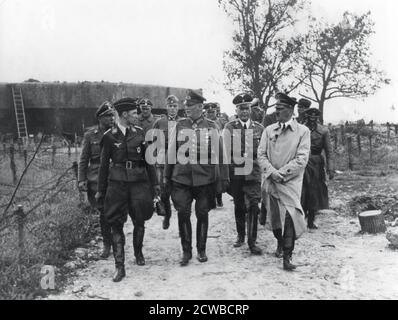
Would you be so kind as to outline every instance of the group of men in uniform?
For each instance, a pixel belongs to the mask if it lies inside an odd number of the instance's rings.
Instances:
[[[99,210],[102,235],[104,240],[103,258],[108,258],[112,247],[116,268],[113,281],[121,281],[125,276],[125,239],[123,227],[129,215],[134,225],[133,237],[134,251],[137,265],[145,265],[145,260],[142,252],[145,230],[145,222],[152,217],[154,210],[154,197],[160,197],[165,209],[163,228],[168,229],[170,224],[171,210],[170,197],[177,212],[179,232],[183,254],[180,263],[184,267],[192,258],[192,243],[191,206],[195,199],[197,260],[201,262],[207,262],[206,247],[210,210],[222,205],[222,193],[227,192],[233,197],[237,237],[234,247],[243,246],[246,236],[250,252],[258,256],[263,251],[256,245],[258,220],[262,224],[269,221],[277,242],[276,257],[283,257],[283,266],[286,271],[296,269],[291,260],[295,241],[306,229],[304,214],[309,228],[316,228],[314,221],[316,211],[328,206],[327,190],[322,152],[325,151],[328,176],[333,178],[333,168],[328,130],[318,123],[319,111],[310,107],[310,102],[302,98],[298,103],[298,118],[293,118],[293,110],[297,101],[285,94],[277,94],[276,112],[272,115],[264,115],[259,100],[246,93],[238,94],[233,100],[238,118],[227,123],[220,115],[219,103],[205,103],[206,99],[193,90],[189,90],[184,102],[186,117],[178,118],[179,99],[172,95],[166,98],[167,115],[157,120],[151,113],[152,102],[148,99],[123,98],[112,104],[105,102],[99,108],[96,114],[99,125],[85,134],[79,169],[79,189],[87,191],[91,205]],[[161,150],[157,150],[155,164],[148,162],[145,157],[146,151],[151,144],[156,142],[156,131],[162,133],[164,137]],[[187,130],[193,134],[189,137],[181,138]],[[118,113],[118,123],[114,122],[114,112]],[[181,152],[187,161],[180,161]]]

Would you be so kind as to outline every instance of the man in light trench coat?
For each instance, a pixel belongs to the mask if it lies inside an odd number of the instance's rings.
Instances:
[[[310,149],[310,133],[309,129],[292,118],[296,101],[285,94],[279,92],[276,96],[277,101],[276,108],[276,115],[278,122],[267,127],[263,133],[258,150],[258,161],[263,171],[262,191],[267,210],[267,222],[271,225],[274,235],[278,241],[276,256],[281,257],[283,251],[283,270],[292,271],[297,267],[290,262],[296,241],[306,230],[306,224],[302,207],[300,202],[304,172],[308,161]]]

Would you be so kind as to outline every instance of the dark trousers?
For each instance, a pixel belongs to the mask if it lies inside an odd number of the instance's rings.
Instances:
[[[97,183],[92,182],[88,182],[87,189],[87,196],[90,204],[93,209],[98,210],[99,214],[99,218],[100,224],[101,235],[103,239],[104,246],[110,246],[112,241],[111,234],[111,227],[107,221],[106,221],[104,213],[104,203],[103,199],[98,201],[97,202],[95,198],[95,194],[97,191]]]
[[[165,213],[166,213],[165,217],[166,219],[170,219],[172,211],[171,210],[171,206],[170,199],[171,193],[169,189],[165,186],[163,179],[164,171],[164,165],[160,165],[156,167],[156,170],[161,189],[161,195],[160,197],[165,209]]]
[[[211,198],[214,198],[214,185],[194,186],[189,186],[173,182],[172,187],[171,196],[174,206],[178,213],[178,222],[182,248],[184,252],[192,252],[192,227],[190,218],[191,214],[191,209],[193,200],[196,200],[195,205],[195,212],[197,220],[196,235],[196,245],[199,252],[206,249],[208,226],[208,213],[210,209],[210,202]]]
[[[259,210],[259,203],[261,200],[261,186],[260,182],[254,181],[246,181],[242,179],[237,180],[232,180],[230,190],[232,196],[234,200],[234,207],[236,226],[238,236],[244,238],[246,234],[246,213],[248,213],[247,222],[247,227],[248,243],[249,247],[253,247],[256,243],[257,235],[257,230]]]
[[[109,181],[106,195],[104,203],[104,210],[106,219],[111,226],[112,234],[112,245],[116,268],[124,266],[125,256],[124,248],[125,242],[125,236],[123,230],[124,223],[127,221],[127,215],[129,215],[134,225],[133,238],[134,256],[142,255],[143,242],[145,231],[145,221],[149,219],[153,213],[153,204],[151,187],[148,182],[135,182]]]
[[[293,252],[295,244],[295,240],[296,236],[294,226],[293,220],[288,212],[286,212],[284,231],[282,235],[282,229],[277,229],[273,230],[274,237],[278,240],[278,244],[282,245],[284,253],[285,254],[289,256],[291,256]]]

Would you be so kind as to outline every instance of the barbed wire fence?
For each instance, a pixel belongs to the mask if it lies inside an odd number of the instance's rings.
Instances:
[[[22,281],[30,281],[26,275],[38,264],[56,264],[57,260],[67,257],[67,251],[85,242],[94,235],[92,231],[98,227],[98,219],[80,194],[77,187],[77,166],[79,154],[79,145],[66,144],[62,137],[50,136],[43,136],[24,144],[15,144],[11,141],[3,142],[0,154],[0,218],[0,245],[2,249],[0,256],[0,297],[16,298],[18,292],[17,287],[23,287]],[[40,272],[35,269],[35,275],[39,276]],[[36,278],[34,285],[39,285]]]

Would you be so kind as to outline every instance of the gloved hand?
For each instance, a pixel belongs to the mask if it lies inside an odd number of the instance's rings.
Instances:
[[[78,186],[79,191],[82,192],[87,192],[88,188],[87,187],[87,181],[79,181]]]
[[[159,197],[161,194],[161,189],[159,185],[156,185],[153,187],[154,191],[154,195],[155,197]]]
[[[284,177],[280,172],[276,171],[271,174],[271,179],[275,182],[279,183],[283,182],[283,179]]]

